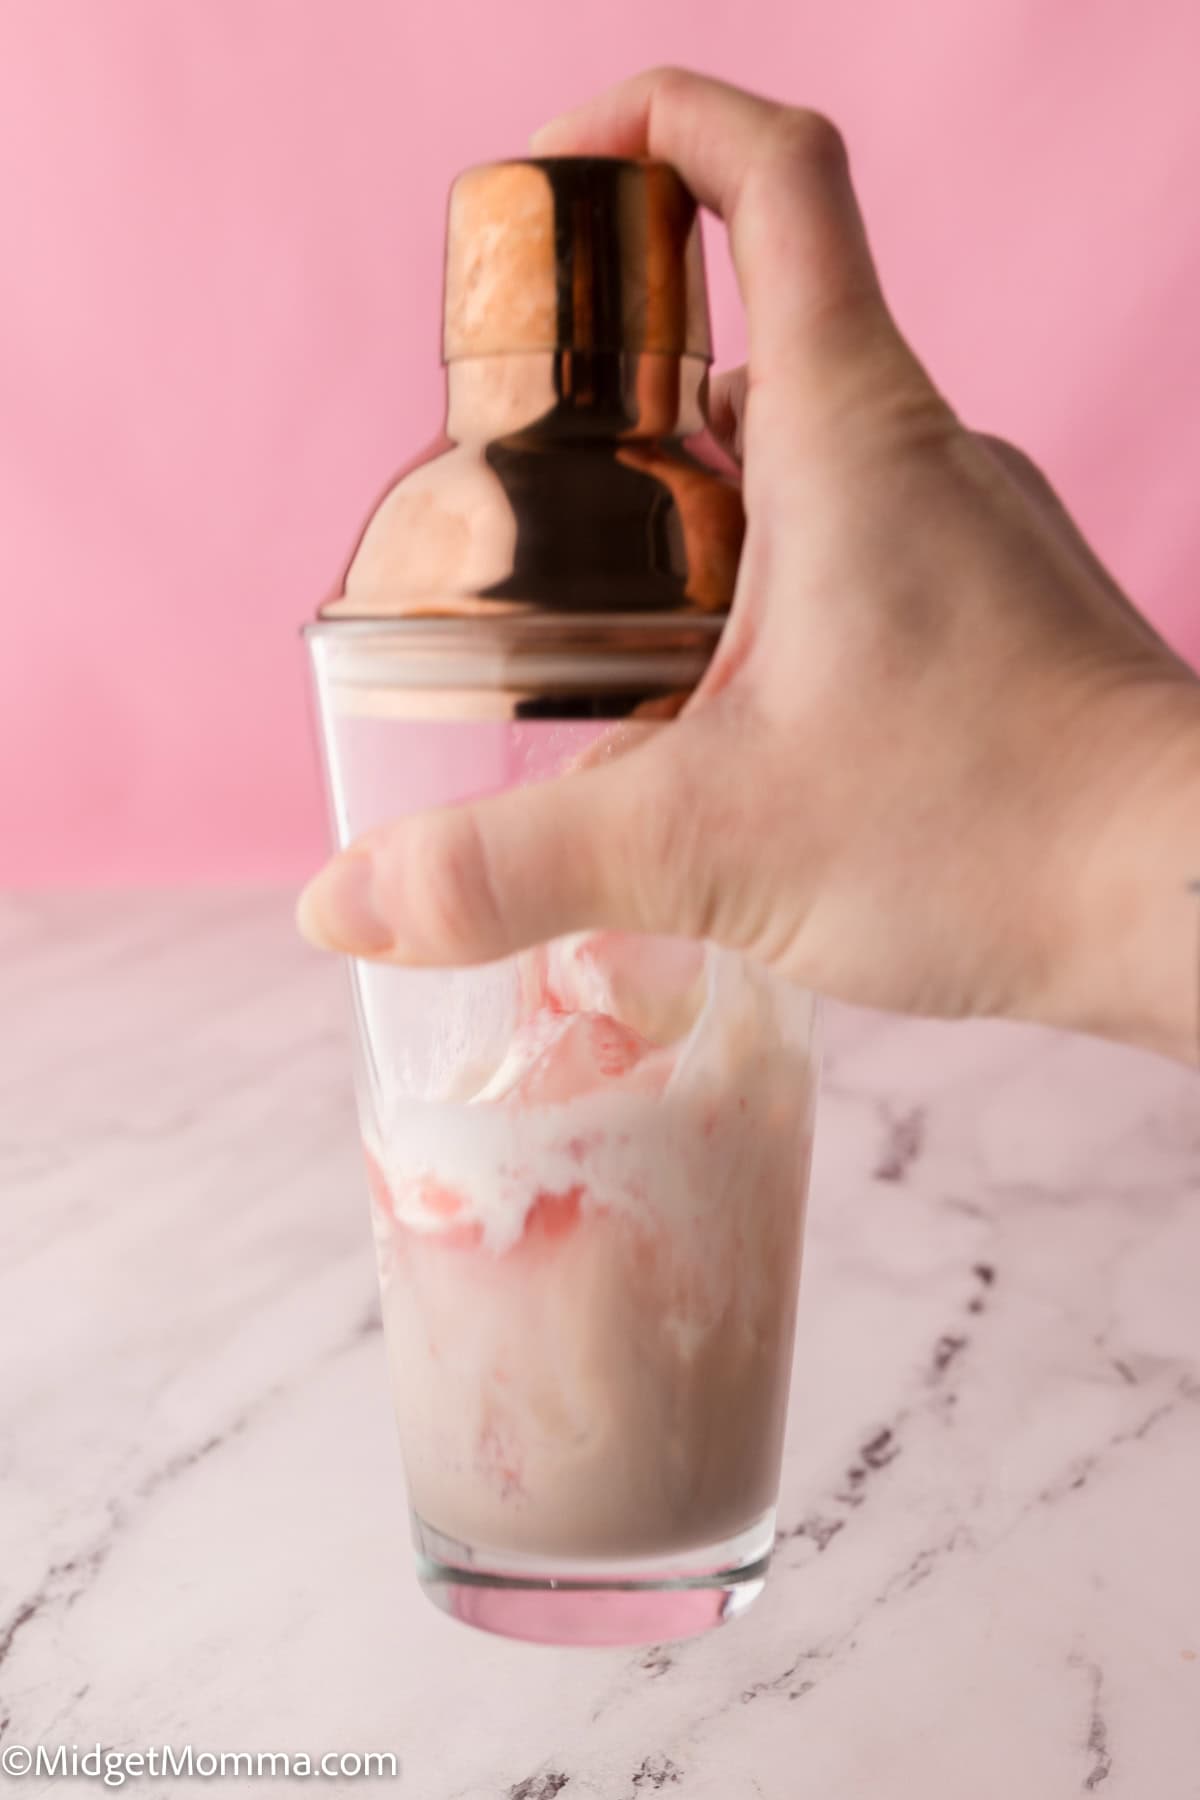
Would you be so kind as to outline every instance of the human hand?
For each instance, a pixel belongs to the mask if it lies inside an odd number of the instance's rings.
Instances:
[[[824,120],[676,70],[645,73],[543,130],[537,152],[649,155],[674,163],[699,199],[725,219],[748,317],[749,365],[713,387],[713,425],[743,459],[747,532],[733,611],[710,671],[680,718],[622,757],[567,777],[468,806],[400,820],[334,859],[301,898],[301,929],[324,946],[419,965],[487,960],[570,930],[599,927],[703,936],[744,951],[812,988],[876,1006],[950,1016],[984,1013],[1037,1019],[1196,1056],[1198,902],[1188,883],[1200,876],[1200,685],[1138,615],[1088,549],[1039,473],[1016,450],[964,428],[902,339],[879,290],[837,132]]]

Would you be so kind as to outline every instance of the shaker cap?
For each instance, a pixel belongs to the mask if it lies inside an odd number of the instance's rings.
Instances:
[[[583,157],[512,160],[469,169],[451,190],[445,273],[444,355],[449,364],[444,434],[393,480],[367,521],[336,592],[320,608],[321,629],[333,626],[368,686],[390,656],[431,687],[444,680],[449,653],[474,656],[472,684],[486,686],[486,667],[550,707],[568,691],[612,688],[616,663],[630,670],[642,696],[684,691],[704,669],[733,597],[745,521],[737,473],[708,430],[705,377],[711,349],[697,204],[672,168],[657,162]]]
[[[450,195],[445,274],[443,348],[445,361],[522,351],[661,353],[712,359],[711,342],[698,211],[695,200],[669,164],[582,155],[502,161],[467,169],[454,183]]]

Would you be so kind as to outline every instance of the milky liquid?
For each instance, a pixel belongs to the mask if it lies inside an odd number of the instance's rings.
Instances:
[[[444,1044],[425,1094],[387,1100],[367,1146],[389,1356],[412,1504],[428,1526],[474,1547],[574,1560],[669,1555],[735,1536],[773,1507],[777,1489],[795,1314],[812,1108],[806,1000],[741,960],[710,948],[608,935],[573,939],[518,959],[513,1016],[503,1031],[473,1028],[469,984],[437,1024]]]

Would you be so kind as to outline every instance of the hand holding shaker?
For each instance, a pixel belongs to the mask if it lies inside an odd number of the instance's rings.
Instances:
[[[565,1644],[632,1644],[688,1635],[741,1613],[761,1589],[771,1552],[793,1339],[814,1093],[813,999],[742,958],[710,945],[594,931],[484,966],[449,971],[351,963],[360,1110],[379,1260],[383,1313],[422,1587],[450,1615],[508,1636]],[[640,733],[668,729],[707,666],[731,600],[744,520],[735,472],[708,432],[705,415],[710,339],[696,204],[668,166],[615,159],[552,157],[481,166],[458,178],[450,198],[443,334],[449,399],[444,438],[391,486],[366,527],[338,592],[307,631],[338,844],[407,811],[469,799],[628,751]]]

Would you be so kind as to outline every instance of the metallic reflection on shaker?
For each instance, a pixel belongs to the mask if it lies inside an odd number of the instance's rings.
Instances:
[[[677,176],[665,165],[599,158],[559,158],[488,165],[461,175],[452,190],[446,264],[444,351],[448,367],[448,410],[443,436],[391,485],[363,533],[337,594],[321,608],[321,622],[344,629],[353,620],[405,633],[419,621],[489,622],[497,656],[512,655],[508,676],[481,687],[475,708],[492,716],[665,716],[682,704],[712,649],[732,596],[744,523],[736,471],[709,433],[705,413],[710,340],[697,209]],[[613,649],[630,621],[658,624],[642,680],[636,665],[646,634],[625,632],[627,669],[614,680]],[[521,656],[516,625],[537,619],[542,663]],[[469,688],[446,669],[444,681],[470,713]],[[662,666],[672,644],[680,651],[678,672]],[[438,640],[446,653],[455,647],[452,629]]]

